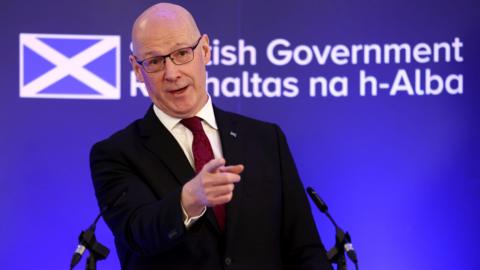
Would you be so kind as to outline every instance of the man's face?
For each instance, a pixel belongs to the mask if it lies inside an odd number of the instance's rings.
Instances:
[[[201,36],[193,34],[187,26],[163,25],[160,27],[155,27],[144,32],[137,39],[135,50],[135,57],[131,56],[130,59],[138,80],[145,83],[148,92],[151,99],[156,106],[169,115],[180,118],[186,118],[194,116],[204,105],[208,99],[206,91],[206,72],[205,67],[210,59],[209,41],[207,36],[203,35],[200,40],[198,45],[194,50],[194,56],[192,61],[181,65],[174,64],[171,59],[167,58],[163,69],[159,71],[151,73],[146,72],[144,68],[135,61],[140,60],[154,56],[166,55],[176,50],[187,47],[192,47]]]

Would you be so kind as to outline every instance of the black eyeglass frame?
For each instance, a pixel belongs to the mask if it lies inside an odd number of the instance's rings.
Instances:
[[[136,60],[136,63],[140,65],[146,72],[151,73],[157,72],[163,69],[164,68],[166,59],[168,58],[176,65],[181,65],[186,64],[192,61],[193,61],[195,53],[194,52],[195,50],[198,46],[203,36],[203,35],[198,38],[197,42],[193,46],[180,48],[166,55],[160,55],[147,58],[140,60],[141,61]],[[174,58],[172,56],[173,54],[186,49],[191,49],[192,53],[192,58],[188,61],[181,63],[176,63]],[[159,70],[150,71],[146,70],[149,69],[144,65],[145,61],[147,61],[155,58],[160,59],[163,65],[162,68],[158,69]],[[134,55],[132,56],[136,58]]]

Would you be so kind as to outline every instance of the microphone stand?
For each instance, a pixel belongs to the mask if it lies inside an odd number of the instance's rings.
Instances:
[[[71,261],[70,266],[71,270],[79,263],[84,252],[87,250],[89,251],[89,256],[87,259],[86,270],[97,270],[96,265],[97,261],[106,259],[109,254],[110,250],[102,244],[96,240],[95,233],[96,225],[99,219],[106,211],[111,209],[117,206],[122,198],[126,195],[127,190],[125,190],[111,203],[102,209],[95,219],[93,223],[89,226],[87,230],[81,232],[79,236],[79,244],[76,249]]]
[[[346,253],[348,257],[355,265],[356,270],[360,269],[358,268],[358,259],[355,251],[352,244],[350,235],[348,232],[344,232],[337,224],[328,211],[328,207],[325,203],[319,196],[311,187],[307,187],[307,192],[319,210],[326,215],[329,220],[331,221],[335,228],[335,245],[328,251],[327,256],[329,262],[337,265],[337,270],[347,270],[346,260],[345,253]]]
[[[85,250],[88,250],[90,254],[87,259],[86,270],[96,270],[96,265],[97,261],[106,259],[109,254],[109,249],[96,240],[95,233],[96,225],[98,221],[102,214],[101,212],[87,230],[81,232],[79,236],[79,244],[75,253],[73,257],[70,269],[73,269],[80,260]]]
[[[327,256],[330,262],[333,263],[337,264],[337,270],[347,270],[346,262],[345,251],[344,245],[346,244],[345,235],[345,233],[340,229],[336,228],[335,242],[335,246],[330,249],[327,254]]]

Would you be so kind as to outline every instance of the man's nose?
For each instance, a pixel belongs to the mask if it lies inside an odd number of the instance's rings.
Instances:
[[[173,81],[179,78],[180,76],[180,74],[178,70],[178,65],[176,65],[170,57],[168,57],[165,59],[164,68],[164,72],[165,80],[172,81]]]

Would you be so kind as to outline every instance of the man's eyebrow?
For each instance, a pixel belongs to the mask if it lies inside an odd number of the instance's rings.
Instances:
[[[171,50],[166,54],[161,54],[157,51],[149,51],[144,54],[144,59],[157,56],[164,56],[169,54],[177,50],[190,47],[193,45],[182,42],[178,42],[173,45]]]
[[[150,52],[145,53],[144,55],[144,59],[156,56],[161,56],[161,54],[154,52],[148,51]]]
[[[190,43],[180,42],[177,43],[176,42],[172,48],[171,52],[175,51],[179,49],[187,48],[193,46]]]

